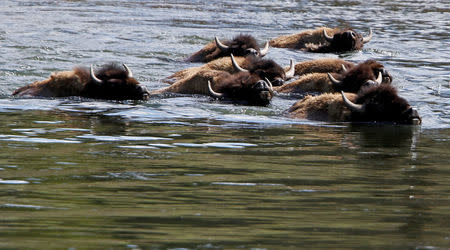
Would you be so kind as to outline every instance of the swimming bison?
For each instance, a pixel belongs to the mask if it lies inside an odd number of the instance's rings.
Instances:
[[[94,73],[93,68],[76,67],[71,71],[65,71],[52,73],[48,79],[41,81],[37,81],[29,85],[20,88],[14,91],[12,95],[19,96],[61,97],[77,96],[98,99],[121,100],[143,100],[148,99],[149,93],[145,86],[140,85],[138,81],[134,78],[130,69],[123,63],[123,67],[116,64],[107,64]]]
[[[416,125],[421,123],[421,119],[417,111],[411,107],[407,101],[403,98],[398,96],[396,89],[389,85],[378,85],[362,90],[359,94],[345,93],[327,93],[316,96],[307,96],[303,99],[295,103],[288,111],[288,115],[293,118],[327,121],[358,122],[386,122],[398,124],[409,124]]]
[[[337,70],[338,66],[330,63],[331,62],[339,63],[342,60],[338,59],[334,60],[331,59],[325,60],[321,59],[320,61],[325,63],[324,68],[333,71],[326,73],[319,66],[317,70],[320,73],[308,73],[303,75],[298,79],[288,84],[275,88],[278,93],[294,93],[317,92],[321,93],[328,92],[337,92],[341,91],[356,93],[362,88],[374,85],[385,84],[390,84],[392,80],[392,76],[385,69],[383,65],[373,60],[368,60],[356,65],[350,63],[342,64],[340,66],[341,70]],[[318,65],[318,63],[312,63],[315,61],[311,61],[304,64],[311,64]],[[296,70],[298,68],[296,64]]]
[[[227,57],[233,54],[236,56],[247,56],[251,55],[253,56],[262,57],[266,55],[269,49],[269,42],[266,43],[263,49],[260,48],[256,40],[253,36],[249,35],[237,35],[234,39],[221,42],[216,36],[215,41],[208,44],[203,48],[199,51],[190,56],[186,61],[191,62],[209,62],[216,59],[223,57]]]
[[[349,28],[344,29],[336,28],[330,28],[322,27],[314,30],[308,30],[295,34],[282,36],[271,40],[269,44],[273,47],[284,48],[299,49],[305,51],[321,53],[346,52],[347,51],[361,50],[364,44],[370,41],[372,37],[372,32],[371,28],[367,36],[362,35]]]

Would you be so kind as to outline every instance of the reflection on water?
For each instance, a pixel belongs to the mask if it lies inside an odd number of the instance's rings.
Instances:
[[[448,106],[450,57],[446,44],[450,41],[449,4],[444,1],[207,1],[21,1],[7,0],[0,3],[2,21],[0,25],[0,152],[0,248],[13,249],[36,248],[128,248],[132,249],[165,248],[201,249],[212,248],[274,249],[281,248],[449,248],[449,204],[448,200],[450,169],[448,142],[450,138]],[[297,98],[275,97],[269,107],[243,106],[220,102],[203,96],[166,96],[143,102],[114,102],[77,98],[45,99],[14,99],[9,94],[16,88],[47,77],[53,71],[70,69],[76,65],[97,65],[111,61],[124,62],[131,67],[138,80],[151,90],[166,86],[160,80],[181,69],[194,66],[182,60],[216,36],[226,39],[240,33],[252,33],[261,43],[274,37],[320,26],[351,26],[363,33],[372,27],[375,36],[362,51],[338,55],[346,60],[359,61],[374,59],[381,61],[391,73],[400,94],[417,107],[423,119],[422,126],[399,126],[380,124],[323,123],[285,118],[283,113]],[[268,56],[284,66],[292,59],[297,61],[335,55],[309,54],[291,50],[271,48]]]

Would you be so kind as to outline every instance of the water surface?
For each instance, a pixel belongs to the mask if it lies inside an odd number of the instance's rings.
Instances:
[[[0,248],[14,249],[35,248],[143,248],[185,248],[189,249],[224,248],[263,249],[286,248],[419,248],[443,249],[450,247],[449,157],[450,121],[449,110],[450,80],[450,4],[446,1],[246,1],[17,1],[5,0],[0,3],[0,202]],[[422,126],[404,126],[376,124],[327,123],[285,118],[283,113],[297,99],[276,97],[269,107],[252,107],[220,102],[201,96],[170,96],[135,102],[120,102],[72,98],[13,98],[9,95],[17,88],[49,76],[52,71],[68,70],[77,65],[100,65],[110,61],[126,63],[140,82],[152,90],[166,86],[161,80],[176,71],[199,64],[185,63],[184,59],[217,36],[226,39],[241,33],[252,33],[261,43],[275,37],[320,26],[350,26],[365,34],[371,26],[375,36],[361,51],[343,54],[313,54],[290,50],[272,48],[267,56],[286,66],[291,58],[298,61],[323,57],[339,57],[356,62],[372,59],[382,62],[392,75],[400,94],[417,108],[423,119]]]

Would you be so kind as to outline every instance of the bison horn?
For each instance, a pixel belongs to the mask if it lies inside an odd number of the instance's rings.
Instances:
[[[363,37],[363,42],[364,44],[368,42],[372,39],[372,34],[373,36],[372,30],[373,29],[369,28],[369,34],[367,36]]]
[[[344,64],[341,64],[342,68],[342,69],[344,73],[348,71],[346,70],[348,70]]]
[[[269,49],[269,42],[266,42],[264,47],[260,52],[260,56],[263,57],[268,53]]]
[[[92,64],[90,67],[90,76],[93,81],[98,84],[101,84],[102,82],[102,80],[101,80],[95,76]]]
[[[332,42],[333,40],[333,36],[329,36],[326,32],[326,28],[323,29],[323,34],[325,38],[328,42]]]
[[[327,73],[330,80],[333,84],[337,85],[341,85],[342,83],[343,82],[336,79],[329,73]]]
[[[377,84],[381,84],[382,82],[382,73],[380,72],[379,71],[377,79],[375,81]]]
[[[234,57],[233,54],[230,54],[232,64],[235,70],[241,72],[248,72],[248,70],[244,69],[243,68],[239,66]]]
[[[127,73],[127,77],[130,78],[134,77],[133,76],[132,72],[131,71],[127,66],[128,65],[124,64],[123,65]]]
[[[271,81],[267,79],[269,78],[265,78],[265,80],[269,86],[271,92],[272,90],[273,92],[273,86],[271,82],[269,82]]]
[[[290,67],[285,73],[286,79],[289,79],[294,77],[295,73],[295,65],[293,60],[291,58],[290,63]]]
[[[209,94],[214,97],[216,98],[220,98],[224,97],[224,94],[223,93],[219,93],[214,91],[211,86],[211,83],[208,79],[208,86]]]
[[[229,48],[230,47],[226,45],[222,43],[221,43],[217,36],[216,35],[215,40],[216,45],[220,50],[225,51],[223,50],[228,50]]]
[[[348,100],[343,91],[341,91],[341,94],[344,102],[346,106],[347,107],[352,111],[360,113],[364,113],[365,111],[365,109],[363,105],[359,104],[355,104],[349,100]]]

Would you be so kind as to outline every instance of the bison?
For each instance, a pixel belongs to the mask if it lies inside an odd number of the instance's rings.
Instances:
[[[368,60],[355,66],[350,66],[353,64],[348,64],[346,65],[351,67],[348,70],[345,64],[341,64],[341,68],[340,73],[311,73],[303,75],[297,80],[285,85],[275,88],[275,91],[279,93],[294,93],[317,92],[321,93],[326,92],[334,92],[344,90],[342,91],[357,93],[361,88],[373,85],[384,84],[390,84],[392,80],[392,76],[385,70],[383,65],[373,60]],[[326,64],[324,68],[332,70],[336,72],[337,65],[333,65],[333,67],[329,67],[330,65]],[[317,71],[322,70],[319,66]]]
[[[234,54],[236,56],[250,56],[262,57],[266,55],[269,49],[269,42],[266,43],[263,49],[260,48],[256,40],[253,36],[249,35],[244,35],[242,34],[237,36],[233,39],[222,42],[215,36],[215,41],[208,44],[203,48],[186,59],[186,61],[191,62],[209,62],[216,59],[223,57],[227,57],[231,54]]]
[[[361,35],[350,28],[344,28],[346,29],[321,27],[314,30],[308,30],[295,34],[282,36],[274,39],[269,42],[270,46],[274,47],[283,48],[299,49],[305,51],[321,53],[337,53],[357,50],[361,50],[364,44],[370,41],[372,37],[372,29],[369,29],[369,34],[366,36]]]
[[[293,118],[326,121],[353,122],[386,122],[398,124],[409,124],[414,125],[421,124],[421,118],[416,110],[412,108],[408,102],[403,98],[398,96],[397,90],[393,87],[389,85],[377,85],[364,89],[357,94],[349,93],[327,93],[316,96],[307,96],[290,107],[288,111],[288,116]]]
[[[149,93],[145,86],[140,85],[138,81],[134,78],[130,69],[123,63],[123,67],[114,63],[105,65],[94,73],[92,65],[90,69],[83,67],[76,67],[71,71],[65,71],[52,73],[48,79],[41,81],[37,81],[29,85],[19,88],[13,92],[13,96],[29,96],[52,97],[63,97],[76,96],[99,99],[120,100],[143,100],[148,99]]]
[[[225,71],[217,70],[200,70],[194,74],[178,81],[168,87],[154,91],[150,94],[154,95],[168,93],[194,94],[209,95],[216,98],[224,98],[234,100],[243,104],[256,105],[267,105],[273,97],[273,88],[271,83],[267,78],[263,79],[258,74],[247,71],[238,72],[233,74]]]

